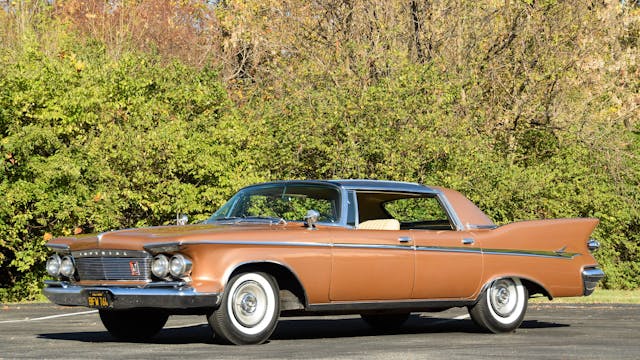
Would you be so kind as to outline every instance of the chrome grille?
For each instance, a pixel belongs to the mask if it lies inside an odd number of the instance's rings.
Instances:
[[[97,257],[75,257],[75,261],[79,278],[81,280],[138,280],[145,281],[150,279],[151,257],[124,257],[126,256],[112,257],[99,256]]]

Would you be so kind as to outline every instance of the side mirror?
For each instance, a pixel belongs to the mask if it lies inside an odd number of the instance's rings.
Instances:
[[[305,224],[306,227],[310,229],[316,229],[316,224],[318,221],[320,215],[318,211],[314,210],[308,210],[304,218]]]
[[[180,225],[184,225],[188,224],[188,216],[185,214],[178,214],[176,220],[176,224],[180,226]]]

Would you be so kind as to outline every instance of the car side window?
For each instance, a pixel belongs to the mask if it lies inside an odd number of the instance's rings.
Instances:
[[[446,230],[454,230],[452,223],[446,211],[436,196],[430,196],[428,197],[416,197],[396,199],[383,204],[384,209],[394,218],[400,221],[402,229]]]

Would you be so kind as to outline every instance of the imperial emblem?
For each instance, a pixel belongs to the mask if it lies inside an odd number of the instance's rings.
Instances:
[[[130,268],[130,272],[132,276],[140,276],[140,274],[139,265],[137,261],[131,261],[129,262]]]

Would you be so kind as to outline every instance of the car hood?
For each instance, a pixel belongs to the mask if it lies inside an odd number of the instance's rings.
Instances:
[[[265,232],[281,232],[290,233],[305,230],[304,224],[298,223],[290,223],[286,225],[252,224],[234,224],[228,225],[206,224],[179,226],[163,226],[111,231],[98,234],[81,235],[69,237],[61,237],[52,240],[46,245],[53,248],[68,247],[71,251],[95,249],[108,249],[141,250],[147,245],[161,243],[183,243],[216,240],[237,241],[260,238],[264,239]]]

